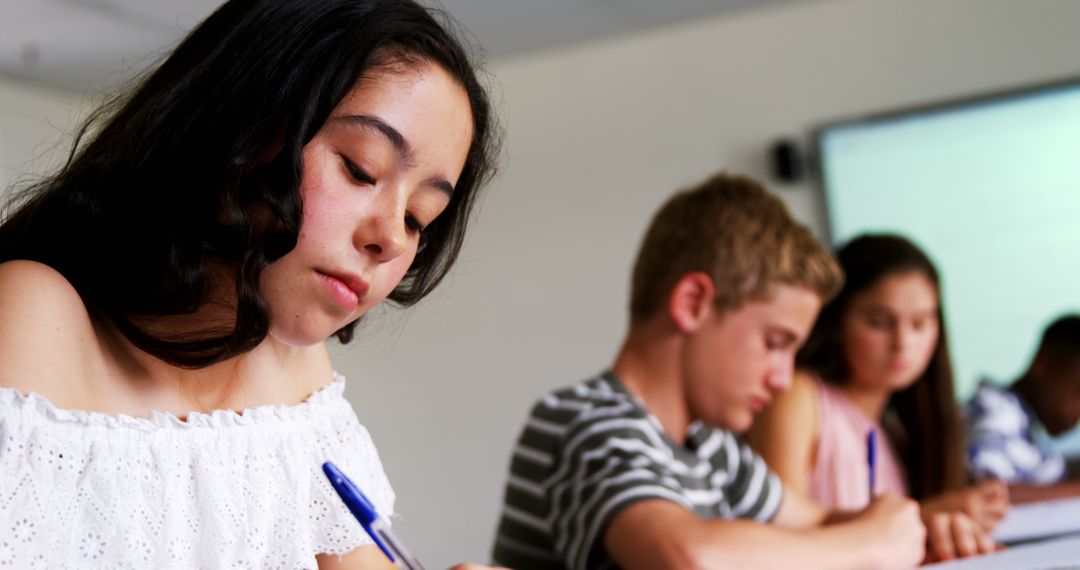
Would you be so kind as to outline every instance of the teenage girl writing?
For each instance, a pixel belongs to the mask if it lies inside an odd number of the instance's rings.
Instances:
[[[894,235],[866,235],[853,240],[837,252],[846,279],[840,294],[824,307],[804,347],[799,351],[793,387],[768,407],[748,438],[769,464],[789,486],[832,508],[857,509],[866,506],[870,493],[866,449],[867,432],[873,428],[878,435],[875,493],[889,491],[918,499],[929,538],[928,553],[938,560],[990,551],[996,548],[986,535],[1008,509],[1007,489],[997,481],[966,488],[962,425],[955,399],[940,299],[940,280],[932,263],[912,242]]]
[[[19,196],[0,226],[0,501],[4,563],[19,567],[389,568],[390,564],[334,495],[319,467],[330,459],[353,477],[385,516],[393,513],[394,496],[370,437],[342,396],[344,380],[334,372],[324,343],[330,336],[348,342],[358,319],[384,299],[410,306],[431,291],[454,264],[478,190],[490,175],[494,132],[488,99],[462,46],[427,10],[408,0],[234,0],[217,9],[126,97],[95,113],[66,166]]]

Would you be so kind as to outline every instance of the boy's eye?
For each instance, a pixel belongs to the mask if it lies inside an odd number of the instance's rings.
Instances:
[[[786,337],[772,336],[766,337],[766,345],[767,349],[772,350],[782,350],[787,348],[789,344],[789,339]]]

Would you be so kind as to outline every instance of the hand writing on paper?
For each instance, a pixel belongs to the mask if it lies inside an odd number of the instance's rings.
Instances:
[[[917,503],[905,498],[886,493],[876,498],[863,510],[850,519],[851,522],[866,523],[863,527],[866,532],[863,541],[868,544],[877,543],[881,545],[882,549],[878,556],[881,567],[908,567],[916,565],[924,556],[925,528],[920,520]],[[881,539],[889,536],[889,540]]]

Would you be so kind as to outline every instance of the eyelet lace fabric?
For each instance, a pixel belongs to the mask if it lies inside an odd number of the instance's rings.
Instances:
[[[343,554],[371,541],[334,492],[320,469],[323,461],[332,460],[355,481],[384,516],[393,513],[394,496],[371,438],[343,396],[344,378],[335,374],[334,381],[297,405],[193,413],[185,420],[159,412],[146,419],[57,408],[40,395],[0,387],[0,568],[82,569],[87,568],[134,569],[160,568],[316,569],[316,553]]]

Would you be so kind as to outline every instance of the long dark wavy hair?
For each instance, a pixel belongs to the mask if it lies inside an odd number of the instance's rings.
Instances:
[[[258,288],[261,271],[295,247],[302,217],[301,195],[302,151],[360,77],[381,66],[431,61],[446,69],[464,87],[471,105],[474,138],[448,209],[425,229],[416,259],[389,298],[403,307],[417,302],[440,282],[458,255],[477,192],[493,173],[499,136],[488,97],[463,43],[452,34],[450,20],[407,0],[233,0],[223,5],[190,33],[161,65],[147,75],[132,91],[97,110],[79,130],[69,161],[58,172],[17,194],[0,229],[0,261],[27,259],[47,264],[67,277],[93,313],[108,319],[138,348],[179,367],[202,367],[248,351],[260,343],[269,331],[269,315]],[[235,281],[236,324],[168,338],[137,324],[138,317],[190,314],[208,302],[214,268],[225,267]],[[349,342],[356,322],[336,332],[338,340]]]
[[[897,448],[907,472],[909,490],[914,498],[921,499],[965,485],[962,423],[955,400],[953,376],[941,299],[941,283],[938,272],[928,257],[908,239],[894,235],[861,235],[839,249],[837,256],[845,275],[844,285],[839,295],[824,307],[807,341],[796,357],[797,366],[810,370],[829,383],[840,384],[850,379],[850,368],[841,337],[843,319],[854,297],[889,276],[912,272],[922,273],[934,284],[938,297],[939,339],[926,369],[909,387],[893,393],[887,405],[887,414],[893,414],[898,425],[889,434]]]

